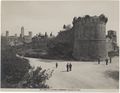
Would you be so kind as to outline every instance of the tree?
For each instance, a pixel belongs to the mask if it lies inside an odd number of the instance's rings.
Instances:
[[[46,70],[42,70],[42,68],[41,67],[37,67],[36,70],[33,69],[32,68],[28,74],[27,72],[23,78],[23,80],[19,83],[19,87],[28,88],[49,88],[49,87],[46,83],[45,85],[46,81],[47,80],[52,76],[53,70],[52,71]]]

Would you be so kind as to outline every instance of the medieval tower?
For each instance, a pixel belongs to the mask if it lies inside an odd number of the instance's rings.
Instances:
[[[21,30],[21,36],[23,39],[24,35],[24,27],[22,25]]]
[[[106,24],[108,19],[103,15],[98,16],[94,16],[92,17],[88,15],[84,16],[86,17],[82,17],[74,18],[73,21],[74,38],[73,53],[74,54],[72,54],[75,59],[80,60],[94,60],[98,58],[102,59],[101,60],[105,59],[107,55],[106,48],[106,37],[105,33],[106,29]]]
[[[10,36],[9,35],[9,31],[6,31],[6,37]]]
[[[30,31],[28,33],[30,38],[31,37],[32,39],[32,32]]]

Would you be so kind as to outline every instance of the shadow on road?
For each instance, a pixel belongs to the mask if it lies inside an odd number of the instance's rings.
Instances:
[[[63,71],[59,71],[62,72],[68,72],[65,70]]]
[[[106,71],[105,74],[106,76],[111,78],[117,81],[119,81],[119,71]]]

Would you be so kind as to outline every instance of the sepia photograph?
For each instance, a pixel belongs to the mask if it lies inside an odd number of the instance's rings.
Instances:
[[[41,91],[86,91],[119,92],[119,0],[89,0],[70,1],[66,0],[58,1],[23,1],[8,1],[2,0],[1,3],[1,90],[8,90],[12,89],[12,91],[19,89],[23,91],[27,90],[28,91],[36,90]]]

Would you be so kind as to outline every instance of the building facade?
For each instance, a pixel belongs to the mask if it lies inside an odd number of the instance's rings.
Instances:
[[[58,35],[57,36],[54,41],[57,42],[65,44],[63,45],[69,45],[69,47],[67,46],[66,50],[67,49],[69,48],[68,52],[70,50],[72,54],[71,54],[74,59],[79,60],[97,60],[99,57],[102,61],[103,60],[108,56],[107,50],[106,37],[106,24],[108,19],[103,15],[97,16],[91,16],[87,15],[83,17],[78,17],[77,19],[76,16],[73,20],[73,27],[71,29],[63,31],[60,31]]]
[[[109,30],[106,36],[106,42],[107,52],[116,51],[118,51],[117,43],[117,39],[116,32],[112,30]]]
[[[14,46],[23,45],[24,43],[28,43],[27,44],[32,42],[32,32],[30,31],[29,30],[28,35],[24,35],[24,27],[22,25],[21,30],[21,32],[19,38],[16,33],[14,36],[9,36],[9,31],[6,31],[6,36],[8,43],[10,46]]]
[[[74,42],[73,57],[78,60],[88,60],[100,58],[101,60],[106,58],[107,54],[106,49],[106,34],[105,36],[106,28],[107,19],[104,15],[89,17],[91,16],[87,15],[84,17],[80,17],[76,19],[73,20],[73,24],[74,38]]]

